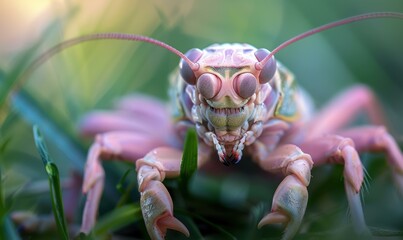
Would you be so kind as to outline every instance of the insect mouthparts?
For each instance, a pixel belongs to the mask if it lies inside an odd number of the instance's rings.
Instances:
[[[224,115],[236,114],[244,111],[244,106],[237,108],[215,108],[211,106],[210,107],[210,108],[214,113],[219,114],[226,114]]]
[[[238,163],[239,162],[241,158],[240,159],[239,155],[233,153],[230,155],[225,155],[221,157],[220,156],[220,161],[226,166],[234,165]]]

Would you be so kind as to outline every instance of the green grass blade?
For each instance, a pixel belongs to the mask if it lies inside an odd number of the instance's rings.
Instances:
[[[39,130],[39,128],[35,125],[34,127],[33,125],[33,129],[35,144],[37,149],[45,166],[50,163],[52,163],[52,162],[48,153],[48,150],[41,133]]]
[[[130,172],[134,171],[134,169],[128,169],[124,174],[116,186],[116,188],[120,193],[124,194],[125,192],[125,190],[123,186],[125,181],[126,181],[127,177],[128,176]]]
[[[116,186],[116,188],[121,194],[121,196],[117,204],[116,203],[116,207],[120,207],[127,203],[130,197],[131,192],[137,187],[137,182],[135,181],[130,183],[128,186],[124,187],[124,183],[130,173],[136,171],[132,168],[128,170],[127,170]]]
[[[134,222],[142,220],[142,216],[140,207],[138,202],[137,204],[131,204],[116,208],[103,217],[99,219],[99,220],[94,228],[94,233],[96,236],[100,236],[114,230],[118,229]]]
[[[38,127],[34,125],[33,129],[35,144],[44,164],[46,172],[47,172],[49,180],[50,191],[52,202],[52,207],[55,219],[57,226],[62,238],[68,240],[69,238],[66,221],[64,214],[64,210],[63,206],[61,186],[60,185],[59,172],[57,167],[51,160],[48,152],[47,147],[41,134]]]
[[[52,144],[58,148],[68,159],[74,166],[75,170],[83,172],[87,151],[82,145],[80,145],[71,133],[63,127],[63,123],[54,116],[50,115],[49,113],[34,97],[24,90],[21,90],[17,93],[13,94],[11,101],[14,110],[29,123],[37,125],[45,135],[52,139]],[[105,189],[108,190],[114,188],[109,182],[105,182]],[[106,195],[106,199],[113,199],[113,195]],[[3,77],[0,72],[0,79]]]
[[[198,153],[198,149],[197,134],[195,130],[196,129],[190,128],[187,132],[185,140],[184,147],[181,164],[180,173],[180,178],[182,186],[187,186],[190,179],[193,175],[197,168]]]

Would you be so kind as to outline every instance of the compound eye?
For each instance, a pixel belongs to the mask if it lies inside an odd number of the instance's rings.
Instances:
[[[271,57],[267,63],[264,66],[260,73],[259,78],[259,83],[262,84],[269,82],[273,77],[277,69],[276,59],[275,61],[274,57]],[[266,49],[261,48],[263,49],[258,49],[254,54],[258,61],[262,61],[262,60],[271,53]]]
[[[234,81],[234,88],[237,94],[244,99],[246,99],[250,97],[255,93],[257,86],[257,80],[255,76],[253,74],[249,73],[241,73]]]
[[[197,83],[197,88],[200,94],[206,99],[211,99],[216,96],[221,88],[221,82],[219,78],[213,74],[209,73],[204,73],[198,78]]]
[[[187,63],[182,59],[181,58],[180,65],[180,74],[185,81],[189,84],[191,85],[195,85],[196,83],[196,77],[193,71]],[[203,51],[199,49],[195,48],[193,48],[186,52],[185,56],[189,58],[192,62],[197,62],[201,57],[203,53]]]

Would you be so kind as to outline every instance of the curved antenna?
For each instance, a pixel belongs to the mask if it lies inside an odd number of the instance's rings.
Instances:
[[[188,63],[190,67],[193,71],[197,71],[199,68],[199,64],[192,61],[181,52],[175,48],[161,41],[148,37],[140,35],[120,33],[98,33],[96,34],[86,35],[70,39],[60,43],[51,48],[42,54],[31,63],[24,72],[20,75],[19,79],[12,88],[12,92],[20,87],[32,73],[34,71],[40,66],[53,56],[58,53],[65,49],[84,42],[98,40],[105,40],[109,39],[116,40],[122,40],[144,42],[152,44],[166,49],[175,54],[181,58]]]
[[[312,35],[338,26],[348,24],[350,23],[368,19],[381,18],[398,18],[403,19],[403,14],[395,12],[374,12],[372,13],[368,13],[354,16],[346,18],[333,22],[320,26],[298,35],[284,42],[277,47],[268,55],[260,62],[256,63],[255,68],[259,70],[263,69],[264,65],[268,62],[270,58],[284,48],[292,44],[293,43]]]

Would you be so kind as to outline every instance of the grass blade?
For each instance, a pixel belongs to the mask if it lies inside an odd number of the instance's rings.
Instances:
[[[130,172],[134,171],[134,169],[128,169],[124,174],[116,186],[116,189],[122,194],[124,194],[126,192],[123,186],[125,181],[127,178]]]
[[[121,196],[117,204],[116,203],[116,207],[120,207],[124,205],[129,200],[130,194],[137,186],[137,182],[136,181],[132,182],[127,186],[125,187],[123,186],[126,179],[130,172],[135,171],[135,170],[131,168],[132,169],[127,170],[116,186],[116,188],[121,194]]]
[[[63,205],[61,189],[59,176],[59,172],[57,167],[51,160],[48,152],[47,147],[41,134],[38,127],[34,125],[33,129],[34,137],[36,146],[44,164],[46,172],[47,172],[49,180],[50,191],[52,202],[52,207],[55,219],[57,226],[62,238],[68,240],[69,238],[66,221],[64,214],[64,210]]]
[[[189,128],[187,132],[184,145],[184,149],[182,157],[180,172],[180,178],[182,186],[187,186],[190,179],[196,170],[197,169],[198,151],[197,133],[196,133],[195,129],[191,128]]]

